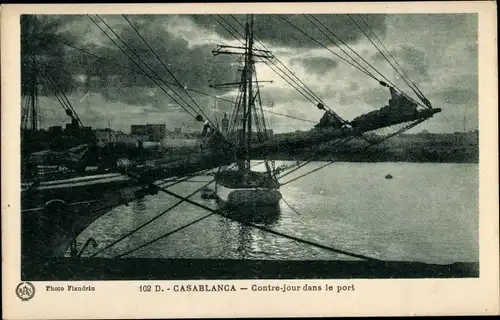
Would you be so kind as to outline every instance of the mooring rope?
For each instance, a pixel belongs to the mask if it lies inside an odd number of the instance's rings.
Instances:
[[[155,216],[149,220],[139,226],[128,232],[122,236],[105,247],[96,252],[88,257],[93,257],[101,253],[106,250],[115,245],[119,242],[130,236],[158,219],[178,206],[184,202],[184,200],[180,200],[174,204],[170,206],[159,214]],[[214,179],[196,190],[187,196],[186,199],[194,195],[209,185],[214,182]]]
[[[294,212],[298,215],[302,215],[297,211],[299,210],[297,210],[293,207],[282,197],[281,200]]]
[[[328,251],[370,261],[378,262],[382,262],[382,260],[360,254],[353,253],[314,242],[286,234],[249,222],[240,220],[222,213],[220,210],[213,209],[209,207],[186,198],[161,187],[157,187],[160,191],[189,203],[193,205],[206,210],[210,212],[210,214],[206,215],[187,224],[152,240],[135,248],[117,256],[118,258],[140,249],[144,247],[190,226],[211,216],[216,214],[229,220],[237,222],[243,225],[257,229],[266,232],[301,243],[305,244]]]
[[[194,224],[206,219],[207,218],[215,214],[216,213],[210,213],[189,223],[173,230],[161,236],[151,240],[139,246],[124,253],[118,255],[113,258],[117,259],[115,258],[120,258],[124,256],[134,252],[151,244],[168,236],[176,233]]]

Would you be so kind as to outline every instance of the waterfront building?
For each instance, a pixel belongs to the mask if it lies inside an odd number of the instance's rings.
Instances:
[[[133,135],[144,136],[148,136],[148,141],[160,142],[165,136],[167,130],[166,129],[166,124],[146,124],[144,125],[132,125],[131,128],[131,134]]]

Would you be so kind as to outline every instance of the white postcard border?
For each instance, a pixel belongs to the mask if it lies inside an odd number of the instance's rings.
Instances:
[[[499,258],[498,175],[497,90],[498,86],[497,59],[496,9],[494,2],[460,2],[358,3],[285,3],[234,4],[92,5],[4,5],[1,12],[2,102],[1,126],[2,140],[2,219],[3,309],[5,319],[48,318],[84,318],[231,317],[316,316],[424,315],[499,314]],[[79,283],[95,286],[96,292],[53,293],[45,291],[45,285],[67,285],[73,282],[33,282],[36,288],[35,298],[22,302],[15,294],[15,289],[20,281],[20,199],[19,132],[20,78],[19,65],[20,35],[19,14],[68,13],[246,13],[250,11],[257,13],[440,13],[477,12],[479,16],[479,66],[480,180],[480,277],[476,279],[350,280],[244,280],[222,281],[84,281]],[[146,284],[168,286],[187,284],[231,284],[250,287],[254,284],[302,285],[355,285],[356,291],[343,293],[313,292],[263,292],[241,291],[231,292],[167,293],[147,294],[139,292],[138,286]]]

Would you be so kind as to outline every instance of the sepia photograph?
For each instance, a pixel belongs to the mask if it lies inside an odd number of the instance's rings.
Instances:
[[[18,104],[7,106],[15,117],[18,138],[19,206],[19,227],[19,265],[16,295],[22,301],[41,295],[99,291],[99,281],[143,281],[137,292],[278,292],[331,291],[337,294],[354,294],[360,285],[343,281],[339,286],[314,280],[399,279],[442,279],[479,281],[484,261],[480,253],[480,217],[487,212],[480,204],[480,108],[496,109],[495,104],[479,105],[479,12],[386,12],[344,11],[254,12],[249,10],[173,13],[166,11],[134,12],[114,6],[115,11],[25,12],[17,16],[20,33],[17,38],[19,83],[9,85],[19,93]],[[263,280],[307,280],[314,282],[284,283]],[[241,286],[227,280],[258,280]],[[18,155],[2,153],[2,162]]]

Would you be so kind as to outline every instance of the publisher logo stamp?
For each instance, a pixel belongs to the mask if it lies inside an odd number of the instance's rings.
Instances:
[[[27,301],[31,299],[35,294],[35,287],[29,282],[20,282],[16,288],[16,293],[17,297],[23,301]]]

